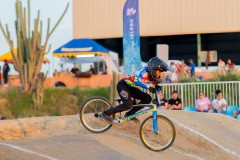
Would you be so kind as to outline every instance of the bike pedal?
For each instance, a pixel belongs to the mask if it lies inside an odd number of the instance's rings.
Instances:
[[[113,120],[113,123],[118,124],[121,122],[118,120]]]

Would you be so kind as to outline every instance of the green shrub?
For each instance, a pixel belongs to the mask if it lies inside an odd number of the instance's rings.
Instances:
[[[20,92],[19,88],[10,88],[6,90],[8,91],[4,94],[4,95],[7,100],[7,104],[6,104],[13,116],[17,118],[21,117],[25,115],[27,110],[32,109],[33,104],[32,97],[31,95],[23,94]]]
[[[213,76],[214,75],[212,79],[210,79],[199,81],[195,78],[190,78],[188,77],[180,80],[179,83],[183,83],[196,82],[212,82],[227,81],[240,81],[240,77],[237,73],[236,71],[231,72],[233,73],[228,72],[224,75],[219,73],[218,70],[213,70],[215,71],[212,71]]]
[[[73,88],[74,89],[68,88],[59,87],[55,88],[45,88],[44,91],[44,99],[43,106],[38,110],[33,109],[33,104],[32,95],[27,95],[20,92],[19,88],[9,88],[5,91],[0,94],[0,98],[2,99],[6,99],[7,103],[6,102],[6,106],[10,111],[14,118],[26,117],[39,116],[51,116],[68,115],[77,114],[79,109],[79,105],[80,105],[89,98],[95,96],[99,96],[104,97],[108,99],[109,95],[109,91],[108,88],[87,89]],[[9,116],[8,118],[13,118]]]

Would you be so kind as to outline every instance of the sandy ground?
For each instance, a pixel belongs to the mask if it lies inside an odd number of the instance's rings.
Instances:
[[[165,151],[161,152],[154,152],[145,148],[141,142],[138,134],[139,124],[132,122],[127,122],[120,126],[116,125],[106,132],[101,134],[94,134],[86,131],[80,123],[78,116],[46,117],[32,118],[12,120],[0,121],[0,159],[60,159],[121,159],[125,160],[136,159],[199,159],[221,160],[230,159],[240,159],[240,122],[232,118],[219,114],[207,114],[191,112],[177,111],[162,111],[158,113],[168,116],[174,122],[177,132],[176,139],[172,147]],[[140,117],[141,121],[145,117]]]

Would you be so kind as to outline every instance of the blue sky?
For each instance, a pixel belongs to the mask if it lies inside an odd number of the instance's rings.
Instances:
[[[73,35],[72,30],[73,30],[72,25],[72,0],[31,0],[31,13],[32,27],[33,25],[33,20],[36,16],[39,9],[40,11],[40,18],[43,22],[43,36],[45,36],[47,25],[47,19],[50,18],[51,20],[51,28],[55,24],[63,12],[68,2],[70,5],[67,12],[65,16],[57,28],[54,32],[48,43],[52,45],[51,50],[46,56],[50,60],[51,64],[43,64],[42,71],[46,72],[46,70],[50,70],[48,77],[52,75],[54,69],[60,69],[59,62],[59,58],[52,56],[53,51],[62,45],[66,43],[71,40]],[[8,24],[9,29],[11,34],[11,37],[16,45],[15,21],[16,17],[15,12],[15,4],[16,0],[0,0],[1,3],[0,8],[0,20],[3,25]],[[9,47],[1,31],[0,32],[0,55],[1,55],[9,51]],[[23,6],[27,7],[27,0],[22,0]],[[11,70],[10,74],[15,72],[11,66]],[[2,67],[2,62],[0,64]]]

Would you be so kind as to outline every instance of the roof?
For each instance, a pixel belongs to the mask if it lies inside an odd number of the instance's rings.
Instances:
[[[110,55],[107,53],[109,53],[108,49],[105,48],[93,40],[86,38],[84,39],[74,39],[70,41],[62,46],[55,50],[53,55],[59,57],[75,57],[78,55],[87,55],[92,54],[98,56],[106,56]]]

